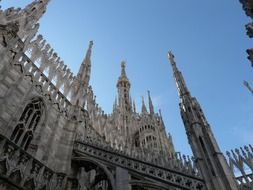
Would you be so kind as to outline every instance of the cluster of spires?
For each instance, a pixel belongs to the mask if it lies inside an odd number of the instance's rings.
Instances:
[[[181,117],[186,116],[192,119],[191,116],[196,116],[198,120],[191,120],[193,121],[186,120],[188,127],[190,126],[193,133],[197,134],[198,139],[189,139],[191,145],[194,153],[201,158],[205,158],[197,160],[201,165],[202,174],[207,174],[203,177],[207,183],[208,189],[220,189],[220,187],[225,187],[225,185],[230,185],[229,189],[236,189],[234,182],[233,176],[229,174],[225,160],[220,152],[219,148],[212,133],[210,129],[206,124],[203,118],[203,114],[201,110],[199,105],[197,105],[196,99],[192,98],[183,78],[182,73],[178,69],[175,62],[173,53],[169,51],[168,56],[171,64],[179,95],[180,99],[183,100],[183,103],[191,107],[190,111],[186,110]],[[75,105],[82,107],[84,106],[85,92],[89,86],[91,63],[90,59],[92,50],[93,42],[91,41],[84,60],[81,65],[78,73],[76,79],[75,92],[75,96],[73,100]],[[130,83],[127,78],[125,70],[125,66],[124,62],[121,66],[121,75],[119,79],[117,87],[119,88],[121,82],[129,86],[124,85],[124,87],[130,88]],[[26,7],[31,7],[41,3],[45,8],[49,1],[49,0],[37,0]],[[35,24],[37,22],[44,12],[36,12],[31,11],[31,14],[27,16],[34,16],[35,20]],[[150,114],[154,113],[154,109],[149,90],[148,92]],[[142,113],[147,113],[147,109],[143,97],[142,100]],[[217,182],[215,172],[221,175],[220,181]],[[201,147],[195,146],[196,142],[199,144],[199,142]],[[193,134],[187,133],[188,137]],[[242,150],[244,156],[247,154]],[[195,138],[195,135],[190,137]],[[196,110],[192,109],[192,108],[197,108]],[[209,173],[206,172],[208,169]],[[217,186],[216,182],[219,183]],[[186,99],[189,101],[184,101]]]
[[[84,105],[85,94],[87,94],[83,91],[87,91],[89,84],[91,68],[91,57],[92,51],[93,41],[90,41],[89,46],[84,59],[81,65],[77,74],[75,87],[76,91],[74,95],[72,102],[74,104],[83,107]],[[25,10],[33,10],[33,7],[39,7],[42,9],[40,10],[33,11],[28,15],[25,16],[34,18],[34,26],[36,25],[45,12],[47,7],[50,0],[36,0],[31,3],[25,7]],[[189,93],[189,92],[186,86],[183,78],[181,72],[177,69],[172,52],[169,52],[168,54],[172,67],[175,79],[177,84],[178,90],[180,97],[181,97],[185,94]],[[122,61],[121,66],[121,75],[118,81],[117,88],[120,81],[123,81],[128,83],[130,88],[130,83],[127,77],[125,69],[125,65],[126,65],[125,61]],[[150,93],[150,91],[148,91],[148,95],[149,109],[150,114],[154,114],[154,108],[152,100]],[[147,108],[145,104],[144,98],[142,95],[142,105],[141,109],[142,113],[148,113]],[[134,100],[133,103],[130,96],[131,106],[133,106],[133,111],[136,112],[136,106]],[[8,11],[13,11],[14,9],[12,8]],[[117,105],[117,99],[114,104]],[[14,20],[9,20],[12,21]]]
[[[126,65],[126,63],[127,62],[123,61],[121,63],[121,76],[119,78],[118,83],[122,82],[123,81],[124,81],[130,84],[130,83],[127,77],[125,69]],[[154,113],[154,108],[152,99],[150,93],[149,89],[147,92],[148,92],[149,111],[149,112],[152,116]],[[143,114],[149,113],[148,112],[145,102],[144,97],[145,96],[140,97],[142,98],[142,106],[141,110]],[[136,108],[135,101],[132,101],[134,102],[130,104],[133,104],[133,110],[135,114],[136,112]],[[117,100],[116,98],[115,105],[117,105]],[[131,97],[130,98],[130,102],[132,102]],[[118,85],[117,86],[118,88]]]
[[[79,81],[78,85],[79,83],[78,89],[82,89],[80,88],[86,89],[89,85],[90,76],[91,68],[91,58],[93,43],[93,41],[90,41],[89,44],[85,57],[80,67],[77,76],[77,80]],[[190,93],[187,87],[181,72],[178,69],[175,62],[173,53],[170,50],[168,53],[168,58],[171,64],[173,72],[173,75],[175,79],[177,88],[178,89],[179,97],[181,98],[185,95],[190,95]],[[155,112],[154,111],[154,107],[150,92],[148,89],[148,95],[149,113],[145,103],[144,96],[142,96],[142,101],[141,112],[144,114],[150,113],[152,116]],[[123,81],[123,82],[127,82],[130,87],[130,83],[127,76],[125,68],[126,68],[126,62],[122,60],[121,65],[121,74],[118,80],[117,88],[119,83]],[[135,101],[132,101],[130,96],[130,101],[133,108],[134,113],[136,113],[136,108]],[[117,98],[115,98],[115,102],[113,106],[115,108],[118,102],[117,103]],[[159,108],[159,112],[161,116],[161,112]]]
[[[90,41],[89,44],[88,48],[86,52],[85,57],[80,67],[76,78],[78,82],[76,83],[78,84],[76,88],[78,91],[83,90],[88,88],[89,84],[90,77],[91,73],[91,58],[93,43],[93,41]],[[148,111],[144,100],[144,96],[142,96],[142,113],[149,113],[152,115],[154,114],[154,108],[153,103],[150,92],[148,89],[148,96],[149,112]],[[126,62],[122,60],[121,65],[121,74],[118,80],[118,84],[123,81],[123,82],[127,82],[129,85],[130,87],[130,83],[125,70],[126,66]],[[135,101],[132,101],[130,96],[130,101],[133,108],[133,110],[136,114],[136,108]],[[74,104],[79,105],[80,100],[81,99],[77,100],[76,99],[75,103],[71,102]],[[115,102],[113,108],[114,106],[114,109],[118,102],[116,97]],[[79,106],[83,107],[83,105],[81,105]],[[78,98],[82,98],[84,97],[80,97]],[[116,86],[119,87],[119,85]]]

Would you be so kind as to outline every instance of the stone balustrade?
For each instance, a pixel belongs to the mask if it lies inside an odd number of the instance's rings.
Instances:
[[[179,187],[185,189],[198,190],[202,190],[206,188],[203,181],[200,177],[196,176],[196,173],[188,173],[187,170],[176,170],[165,168],[150,162],[141,161],[141,158],[134,158],[128,155],[123,152],[115,150],[109,146],[104,143],[98,143],[100,142],[94,143],[91,138],[87,138],[87,140],[79,141],[81,140],[76,140],[74,146],[74,150],[77,154],[80,153],[80,155],[85,154],[89,156],[121,167],[126,168],[130,171],[136,172],[143,175],[157,179],[164,183]],[[73,160],[77,160],[81,157],[73,157]]]
[[[108,143],[103,139],[101,137],[99,134],[97,134],[93,128],[88,129],[86,128],[87,133],[83,136],[79,134],[79,135],[76,136],[76,142],[80,142],[96,146],[103,149],[109,150],[109,151],[136,159],[151,163],[160,167],[161,167],[178,171],[200,178],[200,173],[197,168],[195,164],[195,161],[193,157],[191,159],[189,156],[183,155],[179,152],[173,155],[165,155],[157,153],[156,154],[151,151],[134,148],[133,148],[131,152],[127,151],[130,150],[126,147],[122,150],[121,150],[114,148]]]
[[[253,188],[253,182],[252,184],[253,178],[253,148],[251,145],[247,145],[249,146],[240,147],[240,149],[237,149],[229,151],[226,152],[227,156],[228,163],[230,167],[234,174],[235,172],[236,180],[239,186],[247,186]]]
[[[252,190],[253,184],[253,174],[249,174],[245,176],[240,176],[236,178],[236,180],[240,189],[242,189],[246,187],[248,187],[248,189],[251,188]],[[245,184],[246,180],[245,180],[246,178],[248,182],[246,183]]]

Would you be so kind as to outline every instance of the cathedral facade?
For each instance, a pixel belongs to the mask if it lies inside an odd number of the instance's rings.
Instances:
[[[131,83],[127,76],[125,61],[121,63],[121,70],[116,86],[118,93],[114,103],[112,113],[107,115],[98,104],[91,86],[89,84],[91,69],[91,59],[93,42],[91,41],[77,75],[73,74],[54,50],[38,32],[39,20],[46,11],[49,0],[36,0],[22,9],[11,8],[4,10],[0,10],[0,130],[0,189],[9,190],[157,190],[161,189],[180,190],[227,190],[252,189],[253,174],[245,173],[245,163],[253,172],[253,147],[249,146],[227,153],[227,160],[220,150],[210,127],[196,98],[191,96],[183,77],[177,66],[172,51],[167,54],[172,68],[180,100],[180,110],[185,129],[194,157],[185,156],[175,152],[171,135],[166,133],[161,112],[155,113],[150,92],[148,92],[148,105],[142,100],[141,114],[137,112],[130,93]],[[237,177],[234,173],[234,168],[238,168],[241,174]]]

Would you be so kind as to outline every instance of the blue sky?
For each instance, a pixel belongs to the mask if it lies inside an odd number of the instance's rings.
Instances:
[[[63,0],[51,0],[46,13],[41,20],[40,32],[75,74],[81,63],[90,40],[94,41],[92,60],[92,67],[91,84],[97,97],[97,101],[108,114],[112,109],[112,105],[116,95],[116,82],[120,72],[120,61],[126,60],[128,77],[131,82],[131,95],[136,102],[140,111],[141,95],[147,95],[147,90],[151,91],[156,109],[161,108],[167,131],[172,134],[176,150],[187,154],[191,154],[180,115],[178,105],[179,101],[171,69],[167,59],[167,51],[172,50],[175,55],[176,61],[185,78],[187,84],[193,96],[197,97],[213,130],[216,138],[223,152],[249,143],[253,144],[253,121],[252,112],[253,97],[242,85],[243,79],[253,83],[252,69],[248,60],[245,50],[252,47],[251,41],[246,35],[244,24],[251,22],[244,13],[238,0],[187,1],[165,0],[109,0],[105,1],[97,0],[88,1],[80,0],[71,1]],[[2,0],[1,4],[3,9],[11,6],[22,7],[31,2],[31,0]]]

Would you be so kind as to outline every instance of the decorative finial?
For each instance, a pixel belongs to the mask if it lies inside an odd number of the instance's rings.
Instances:
[[[126,65],[126,63],[127,62],[123,61],[121,63],[121,75],[124,76],[126,75],[125,69]]]
[[[121,67],[124,68],[125,68],[125,63],[126,65],[125,61],[122,61],[121,63]]]

